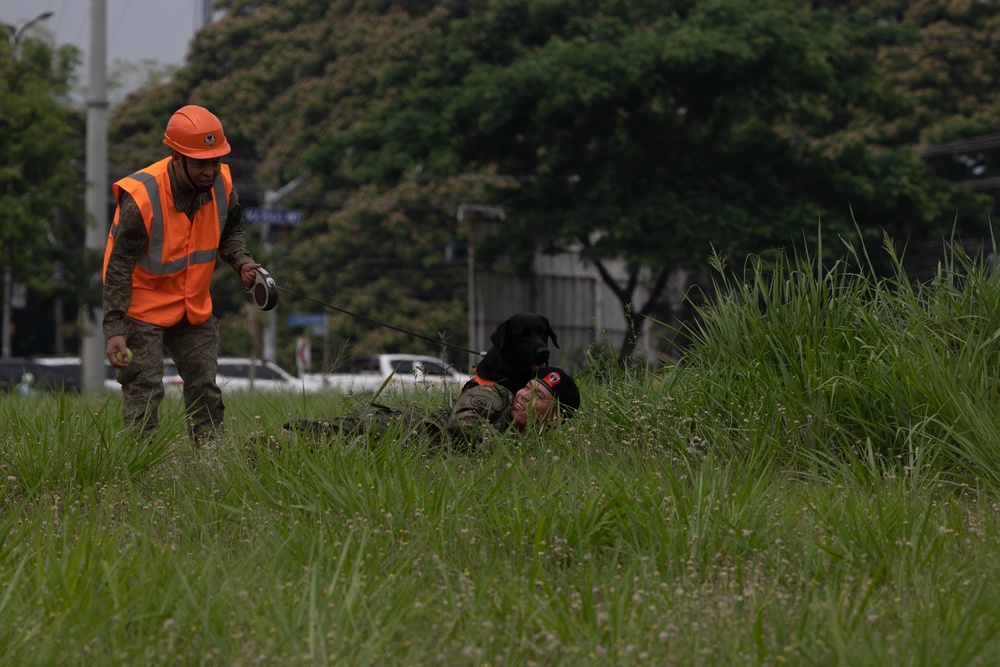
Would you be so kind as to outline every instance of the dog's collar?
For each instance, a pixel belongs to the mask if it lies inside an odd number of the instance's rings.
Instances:
[[[472,378],[477,384],[485,386],[492,385],[496,384],[496,382],[482,377],[478,375],[476,367],[473,367]]]

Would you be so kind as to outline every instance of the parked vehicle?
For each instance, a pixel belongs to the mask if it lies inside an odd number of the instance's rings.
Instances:
[[[253,390],[258,391],[282,391],[313,392],[321,390],[321,385],[310,379],[297,378],[273,362],[259,359],[224,357],[218,359],[218,369],[217,382],[223,391]]]
[[[216,382],[224,392],[241,391],[260,391],[269,392],[290,391],[311,393],[321,391],[322,387],[315,381],[295,377],[276,364],[265,360],[237,357],[219,357]],[[174,374],[164,376],[164,384],[170,391],[179,392],[183,390],[183,381],[170,361]]]
[[[470,379],[469,375],[462,373],[433,357],[421,355],[395,354],[377,354],[354,358],[331,374],[307,374],[302,377],[296,377],[272,362],[256,359],[233,357],[219,357],[217,381],[222,391],[288,391],[312,393],[326,391],[350,392],[377,391],[389,377],[387,386],[398,389],[460,386]],[[39,357],[0,360],[0,389],[14,390],[25,373],[32,373],[34,390],[55,390],[78,391],[82,386],[80,357]],[[184,386],[173,360],[165,359],[163,385],[169,392],[180,392]],[[115,378],[115,369],[105,362],[104,389],[119,392],[122,388]]]
[[[35,357],[30,360],[33,366],[34,381],[32,387],[37,390],[55,390],[78,391],[82,386],[82,373],[80,357]],[[106,389],[112,389],[111,384],[120,389],[115,380],[113,369],[105,361],[105,374],[104,385]]]
[[[388,379],[386,386],[398,389],[415,388],[443,388],[461,386],[470,379],[470,375],[462,373],[432,356],[388,353],[360,356],[352,359],[328,374],[306,374],[306,379],[330,391],[347,392],[378,391]]]
[[[81,378],[78,358],[64,357],[45,359],[23,358],[21,357],[0,359],[0,388],[10,391],[14,390],[26,375],[31,378],[30,387],[36,391],[57,390],[75,391],[79,390]]]
[[[78,391],[82,385],[82,377],[81,362],[79,357],[37,357],[26,360],[28,364],[27,368],[34,376],[33,389],[56,389],[63,388],[68,391]],[[105,389],[111,391],[121,391],[121,386],[115,378],[115,369],[104,359],[105,376],[103,384]],[[169,388],[179,378],[176,367],[172,361],[166,360],[164,364],[164,386]]]

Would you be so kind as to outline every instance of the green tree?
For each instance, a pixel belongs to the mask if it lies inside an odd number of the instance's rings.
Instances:
[[[138,91],[114,110],[109,153],[113,164],[141,166],[161,157],[163,127],[172,111],[187,103],[203,104],[221,117],[234,152],[226,160],[233,168],[244,206],[262,206],[264,189],[275,189],[301,175],[307,167],[303,154],[348,130],[395,93],[383,84],[385,75],[418,60],[440,37],[432,21],[443,13],[431,3],[345,2],[221,2],[229,16],[196,35],[189,59],[172,80]],[[429,183],[381,183],[361,186],[332,172],[315,174],[284,205],[304,210],[305,224],[289,232],[270,257],[259,246],[255,251],[279,282],[308,297],[448,343],[464,346],[467,337],[466,264],[448,259],[447,249],[462,238],[451,210],[471,192],[481,197],[481,186],[458,178],[439,178]],[[440,346],[331,311],[332,350],[337,353],[349,340],[354,351],[441,351]],[[279,312],[314,312],[323,308],[312,301],[282,292]],[[279,357],[291,363],[297,331],[285,330],[282,316]],[[217,306],[236,310],[245,297],[233,281],[234,293],[216,298]],[[224,345],[250,349],[250,336],[225,336]]]
[[[945,182],[933,179],[909,147],[872,143],[862,130],[874,122],[887,127],[906,106],[871,65],[880,45],[897,37],[864,16],[827,11],[781,0],[726,0],[671,2],[497,0],[445,26],[437,49],[396,73],[394,98],[336,140],[319,164],[357,182],[395,183],[418,174],[495,173],[491,198],[511,210],[505,230],[514,256],[527,257],[539,243],[578,243],[619,298],[625,315],[647,316],[656,306],[673,268],[704,263],[712,249],[737,257],[812,235],[818,224],[830,235],[851,233],[855,217],[865,229],[902,225],[921,236],[937,235],[953,221],[957,207],[975,204]],[[630,303],[641,265],[653,268],[653,288],[646,304]],[[632,272],[624,284],[615,283],[604,266],[617,256],[627,258]],[[620,353],[630,355],[635,337],[628,337]]]
[[[112,65],[109,72],[107,85],[111,106],[117,105],[135,90],[145,88],[149,88],[170,79],[179,67],[175,64],[165,64],[153,59],[147,58],[137,61],[116,60]]]
[[[935,172],[952,180],[979,187],[1000,176],[1000,141],[997,136],[997,118],[1000,113],[1000,100],[995,93],[1000,76],[1000,1],[960,0],[944,3],[931,0],[880,0],[876,2],[856,2],[859,10],[870,14],[874,20],[899,27],[905,37],[880,49],[876,65],[887,82],[900,91],[907,102],[906,113],[896,123],[874,126],[875,140],[881,143],[909,143],[930,151],[925,157]]]
[[[59,287],[53,279],[55,262],[62,262],[69,266],[78,264],[80,245],[74,238],[83,234],[68,225],[74,218],[72,212],[80,209],[81,185],[74,162],[82,156],[80,115],[70,106],[69,96],[80,57],[78,50],[70,46],[55,48],[47,41],[29,33],[0,40],[0,265],[36,293],[52,295]],[[65,225],[56,220],[68,220]]]
[[[625,257],[634,272],[624,285],[608,281],[628,311],[640,316],[654,311],[672,268],[704,265],[712,249],[735,259],[777,245],[812,240],[819,228],[829,235],[854,233],[855,221],[873,238],[885,227],[896,239],[929,240],[947,233],[957,217],[965,229],[981,234],[987,202],[938,179],[912,148],[914,142],[934,141],[931,115],[920,111],[906,72],[896,70],[908,48],[920,47],[935,21],[915,18],[918,4],[927,14],[930,2],[766,0],[455,0],[388,2],[384,0],[226,0],[227,17],[197,35],[188,61],[171,80],[147,89],[117,108],[112,124],[112,159],[138,167],[160,156],[163,123],[181,104],[202,103],[221,115],[234,150],[231,159],[245,204],[261,204],[261,188],[275,188],[310,170],[314,175],[287,203],[305,210],[307,223],[289,234],[277,277],[339,306],[410,328],[413,312],[435,313],[420,334],[464,331],[463,273],[444,262],[442,248],[462,234],[452,214],[459,203],[494,203],[508,208],[506,249],[513,258],[528,257],[536,248],[579,243],[599,270],[609,258]],[[404,346],[403,339],[356,322],[335,325],[338,332],[374,345]],[[644,264],[655,272],[650,301],[629,304],[630,287]],[[957,22],[956,34],[981,29],[977,21]],[[926,91],[927,105],[946,106]],[[281,307],[310,307],[292,298]]]

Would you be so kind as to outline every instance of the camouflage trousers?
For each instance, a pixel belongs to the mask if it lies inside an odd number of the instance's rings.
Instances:
[[[130,318],[126,318],[126,342],[134,357],[127,367],[116,370],[116,378],[122,386],[123,394],[122,414],[125,425],[150,437],[159,426],[158,410],[163,397],[164,347],[171,355],[184,384],[183,391],[189,434],[197,442],[213,435],[223,427],[224,408],[220,389],[216,383],[218,350],[220,337],[217,319],[213,315],[205,322],[195,326],[185,320],[171,327],[161,327]]]

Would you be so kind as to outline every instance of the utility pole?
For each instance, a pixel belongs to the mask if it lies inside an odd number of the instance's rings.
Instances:
[[[206,27],[212,23],[213,13],[212,0],[197,0],[195,12],[195,30],[196,32]]]
[[[89,79],[87,98],[87,139],[86,172],[87,176],[86,205],[89,220],[85,240],[85,251],[88,257],[100,256],[104,248],[108,231],[108,182],[107,149],[108,106],[106,76],[106,0],[91,0],[90,16]],[[84,390],[96,390],[103,387],[105,344],[102,327],[102,311],[98,309],[84,309],[81,352],[81,379]],[[103,281],[99,271],[90,277],[91,285],[99,285]]]

